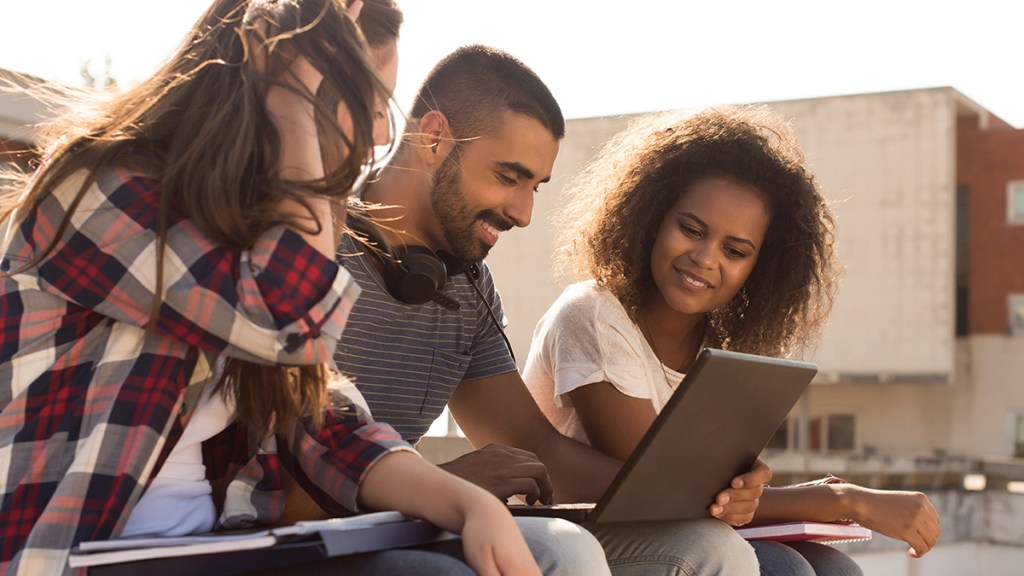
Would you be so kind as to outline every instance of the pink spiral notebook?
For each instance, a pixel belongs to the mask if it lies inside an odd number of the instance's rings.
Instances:
[[[856,523],[791,522],[738,528],[737,532],[747,540],[770,540],[782,542],[797,541],[808,541],[826,544],[870,540],[872,536],[872,531]]]

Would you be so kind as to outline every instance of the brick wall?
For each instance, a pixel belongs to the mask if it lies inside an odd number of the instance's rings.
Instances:
[[[1024,226],[1007,224],[1007,181],[1024,180],[1024,130],[1014,129],[1001,122],[994,122],[992,127],[984,130],[977,116],[965,116],[958,121],[957,140],[957,182],[968,187],[970,211],[969,227],[968,334],[1001,334],[1007,331],[1007,299],[1009,293],[1024,293]]]

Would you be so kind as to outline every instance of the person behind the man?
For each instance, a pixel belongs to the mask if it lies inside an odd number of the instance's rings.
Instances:
[[[607,486],[621,464],[557,432],[542,414],[522,381],[500,326],[505,320],[492,276],[482,261],[503,231],[529,225],[536,188],[549,179],[565,126],[560,108],[544,83],[519,60],[496,49],[473,45],[455,51],[434,68],[418,91],[403,138],[389,164],[363,189],[362,200],[378,207],[369,211],[372,217],[350,216],[350,223],[369,243],[346,236],[338,250],[343,262],[363,289],[335,358],[341,371],[351,375],[368,402],[375,419],[392,424],[409,442],[417,442],[447,405],[477,450],[441,467],[486,488],[500,498],[524,494],[528,501],[592,502],[600,498],[594,486]],[[754,551],[729,526],[748,523],[770,471],[762,465],[736,480],[711,507],[710,514],[720,519],[634,524],[624,526],[588,525],[601,542],[614,572],[679,574],[679,566],[689,566],[694,574],[758,574]]]

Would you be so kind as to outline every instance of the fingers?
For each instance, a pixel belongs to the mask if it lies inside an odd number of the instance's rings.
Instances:
[[[539,502],[548,503],[553,500],[553,488],[546,466],[532,453],[527,451],[500,445],[490,445],[484,448],[464,455],[454,461],[443,464],[442,468],[483,488],[502,499],[519,494],[524,495],[530,504]]]
[[[349,0],[348,4],[346,8],[346,14],[353,22],[357,22],[363,7],[363,0]]]
[[[503,505],[489,500],[471,508],[461,531],[464,554],[467,562],[479,575],[496,576],[540,576],[540,572],[532,555],[516,524]]]
[[[709,509],[711,515],[734,526],[739,526],[749,523],[752,519],[759,503],[759,499],[763,491],[761,484],[753,488],[742,490],[726,489],[717,496],[715,501]]]
[[[762,460],[758,457],[753,465],[751,470],[734,478],[731,483],[731,487],[736,489],[755,486],[762,486],[770,481],[773,473],[770,467]]]
[[[752,521],[755,512],[759,503],[759,499],[731,500],[729,495],[723,492],[709,509],[712,516],[733,526],[742,526]]]
[[[534,464],[522,464],[509,467],[502,471],[500,483],[502,491],[506,493],[503,497],[515,495],[522,495],[528,504],[551,503],[553,496],[553,488],[546,469],[543,465],[538,466]]]
[[[502,497],[502,499],[517,495],[522,496],[526,502],[531,505],[539,503],[548,503],[550,499],[550,490],[546,495],[538,483],[534,478],[513,478],[508,480],[504,484],[505,487],[503,491],[507,494]]]
[[[909,551],[909,555],[915,558],[919,558],[935,547],[941,535],[940,520],[936,512],[928,501],[927,513],[924,519],[918,523],[917,531],[913,534],[916,538],[908,539],[907,542],[911,547]]]
[[[503,576],[540,576],[541,573],[528,549],[525,554],[520,551],[512,551],[500,546],[495,549],[493,561],[497,571],[496,574]]]

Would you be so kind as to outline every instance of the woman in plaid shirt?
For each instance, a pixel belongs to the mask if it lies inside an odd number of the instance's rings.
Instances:
[[[134,534],[197,531],[280,522],[286,509],[281,480],[285,471],[327,512],[341,515],[362,509],[396,509],[462,534],[466,562],[483,574],[538,574],[525,543],[502,503],[489,494],[424,462],[388,425],[372,423],[346,393],[344,380],[326,368],[359,288],[334,261],[335,214],[372,152],[373,114],[392,89],[377,77],[352,18],[358,8],[332,0],[217,0],[168,63],[151,79],[107,102],[68,114],[50,129],[42,164],[30,180],[6,173],[0,192],[0,230],[3,234],[0,291],[0,570],[10,575],[67,573],[68,550],[81,542]],[[174,496],[181,487],[200,492],[185,498]],[[178,513],[173,525],[160,527],[161,518]],[[321,156],[320,147],[346,153]]]

